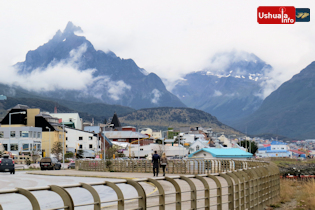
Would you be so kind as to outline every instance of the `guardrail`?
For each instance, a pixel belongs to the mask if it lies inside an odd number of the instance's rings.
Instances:
[[[168,174],[207,174],[224,172],[241,169],[245,169],[261,165],[268,165],[267,162],[254,161],[232,160],[222,160],[218,159],[214,160],[194,159],[190,159],[186,160],[168,160],[168,164],[166,168]],[[136,172],[141,173],[152,172],[152,166],[150,160],[145,160],[142,159],[138,160],[79,160],[76,161],[76,170],[93,171],[103,171],[126,172]],[[160,171],[162,170],[160,167]]]
[[[108,181],[93,183],[81,183],[61,186],[53,185],[43,187],[25,188],[18,188],[10,190],[1,190],[0,194],[17,193],[25,196],[31,203],[33,209],[37,210],[41,209],[38,201],[31,191],[52,191],[58,194],[63,201],[63,206],[52,208],[51,210],[61,209],[74,210],[75,207],[89,206],[93,206],[95,210],[99,210],[109,204],[115,202],[114,208],[121,210],[125,209],[128,203],[132,209],[145,209],[158,208],[159,210],[172,209],[178,210],[188,206],[190,210],[203,209],[209,210],[214,207],[219,210],[226,209],[261,209],[275,201],[279,195],[280,190],[279,171],[276,166],[267,164],[260,164],[252,168],[235,170],[219,173],[210,174],[188,175],[184,176],[182,175],[162,177],[137,179],[138,180],[123,180],[110,182]],[[75,204],[71,196],[67,190],[69,188],[83,188],[90,192],[93,198],[93,202],[82,204]],[[101,186],[99,185],[111,187],[117,195],[117,199],[106,201],[102,200],[93,186]],[[126,198],[118,184],[125,184],[130,185],[137,191],[137,195],[131,198]],[[147,194],[142,186],[144,182],[150,183],[157,188],[157,192],[151,195]],[[186,190],[184,184],[189,185]],[[137,202],[129,202],[132,200],[137,200]],[[1,204],[0,205],[0,210],[3,210]]]

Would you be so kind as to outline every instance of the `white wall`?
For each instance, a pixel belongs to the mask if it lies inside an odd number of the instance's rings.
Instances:
[[[70,122],[70,119],[74,124],[76,129],[82,130],[82,121],[78,113],[48,113],[52,116],[56,118],[62,119],[63,122]]]
[[[67,132],[67,138],[66,142],[67,148],[81,149],[76,145],[82,145],[82,149],[84,150],[88,149],[92,150],[96,150],[98,145],[100,146],[101,142],[99,141],[97,137],[93,136],[93,133],[78,130],[69,128],[65,128]],[[79,137],[82,137],[82,140],[79,140]],[[92,145],[92,148],[90,148],[90,145]]]

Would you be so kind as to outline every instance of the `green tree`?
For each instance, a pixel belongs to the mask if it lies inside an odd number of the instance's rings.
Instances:
[[[248,149],[248,152],[252,152],[250,153],[255,154],[258,149],[257,144],[253,141],[244,140],[240,142],[237,144],[243,147]]]
[[[51,153],[56,156],[56,158],[60,161],[61,159],[63,150],[61,142],[55,142],[53,145],[52,150],[51,148]]]
[[[74,154],[72,152],[68,152],[65,154],[65,158],[73,158]]]

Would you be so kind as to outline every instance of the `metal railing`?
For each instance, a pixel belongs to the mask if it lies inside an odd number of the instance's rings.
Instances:
[[[93,206],[94,210],[99,210],[113,202],[116,204],[111,207],[120,210],[127,209],[145,209],[158,208],[159,210],[172,209],[179,210],[188,206],[189,209],[204,209],[208,210],[214,208],[219,210],[226,209],[263,209],[265,205],[275,202],[280,192],[279,170],[276,166],[267,164],[257,164],[257,165],[246,169],[230,170],[225,172],[209,174],[189,175],[179,175],[163,177],[147,178],[132,180],[106,181],[94,183],[81,183],[61,186],[53,185],[43,187],[25,188],[19,188],[0,191],[0,195],[2,194],[17,193],[25,196],[31,203],[33,209],[37,210],[41,209],[38,201],[31,191],[52,191],[58,194],[61,198],[63,202],[63,206],[55,207],[50,210],[65,209],[72,210],[76,207],[87,206]],[[82,204],[75,204],[71,196],[67,190],[69,188],[83,188],[90,192],[93,198],[93,202]],[[94,187],[96,186],[107,186],[113,189],[117,195],[117,199],[106,201],[102,200]],[[121,188],[116,184],[124,184],[131,185],[137,192],[136,196],[129,198],[125,198]],[[145,191],[142,184],[146,182],[157,187],[157,192],[149,195]],[[188,187],[186,190],[182,182],[185,182]],[[137,202],[129,202],[133,200],[137,200]],[[166,182],[173,187],[167,186]],[[190,205],[185,203],[190,201]],[[1,203],[0,204],[0,210],[2,210]],[[129,208],[126,204],[130,204]]]
[[[186,160],[168,160],[168,164],[166,168],[168,174],[207,174],[225,172],[233,170],[244,169],[254,167],[260,165],[266,165],[270,164],[266,162],[254,161],[232,160],[223,160],[217,159],[213,160],[197,159],[190,159]],[[122,172],[136,172],[141,173],[152,172],[152,168],[151,161],[149,160],[140,159],[140,160],[81,160],[76,161],[76,170],[93,171],[100,171],[107,172],[105,171]]]

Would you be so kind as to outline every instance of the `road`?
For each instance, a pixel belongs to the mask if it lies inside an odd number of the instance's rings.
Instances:
[[[15,176],[8,173],[0,173],[0,190],[9,189],[13,189],[17,187],[22,188],[35,187],[51,185],[64,185],[73,184],[81,182],[88,183],[104,181],[115,181],[120,179],[97,178],[81,177],[56,176],[32,175],[22,171],[16,171]],[[13,194],[0,194],[0,203],[4,210],[25,210],[32,209],[31,205],[27,198],[22,195],[11,193]],[[33,194],[37,198],[42,209],[49,209],[63,206],[60,196],[53,192],[49,191],[34,191]],[[93,202],[92,196],[89,192],[84,189],[80,188],[66,188],[72,197],[75,205],[84,203]],[[95,186],[95,188],[99,194],[102,201],[115,200],[117,197],[115,192],[111,188],[104,186]],[[117,185],[121,188],[125,198],[129,198],[137,196],[137,192],[132,186],[124,184]],[[81,210],[87,210],[94,208],[91,206],[86,206],[75,208]],[[147,192],[149,191],[153,191],[154,187],[150,185],[145,186]]]

